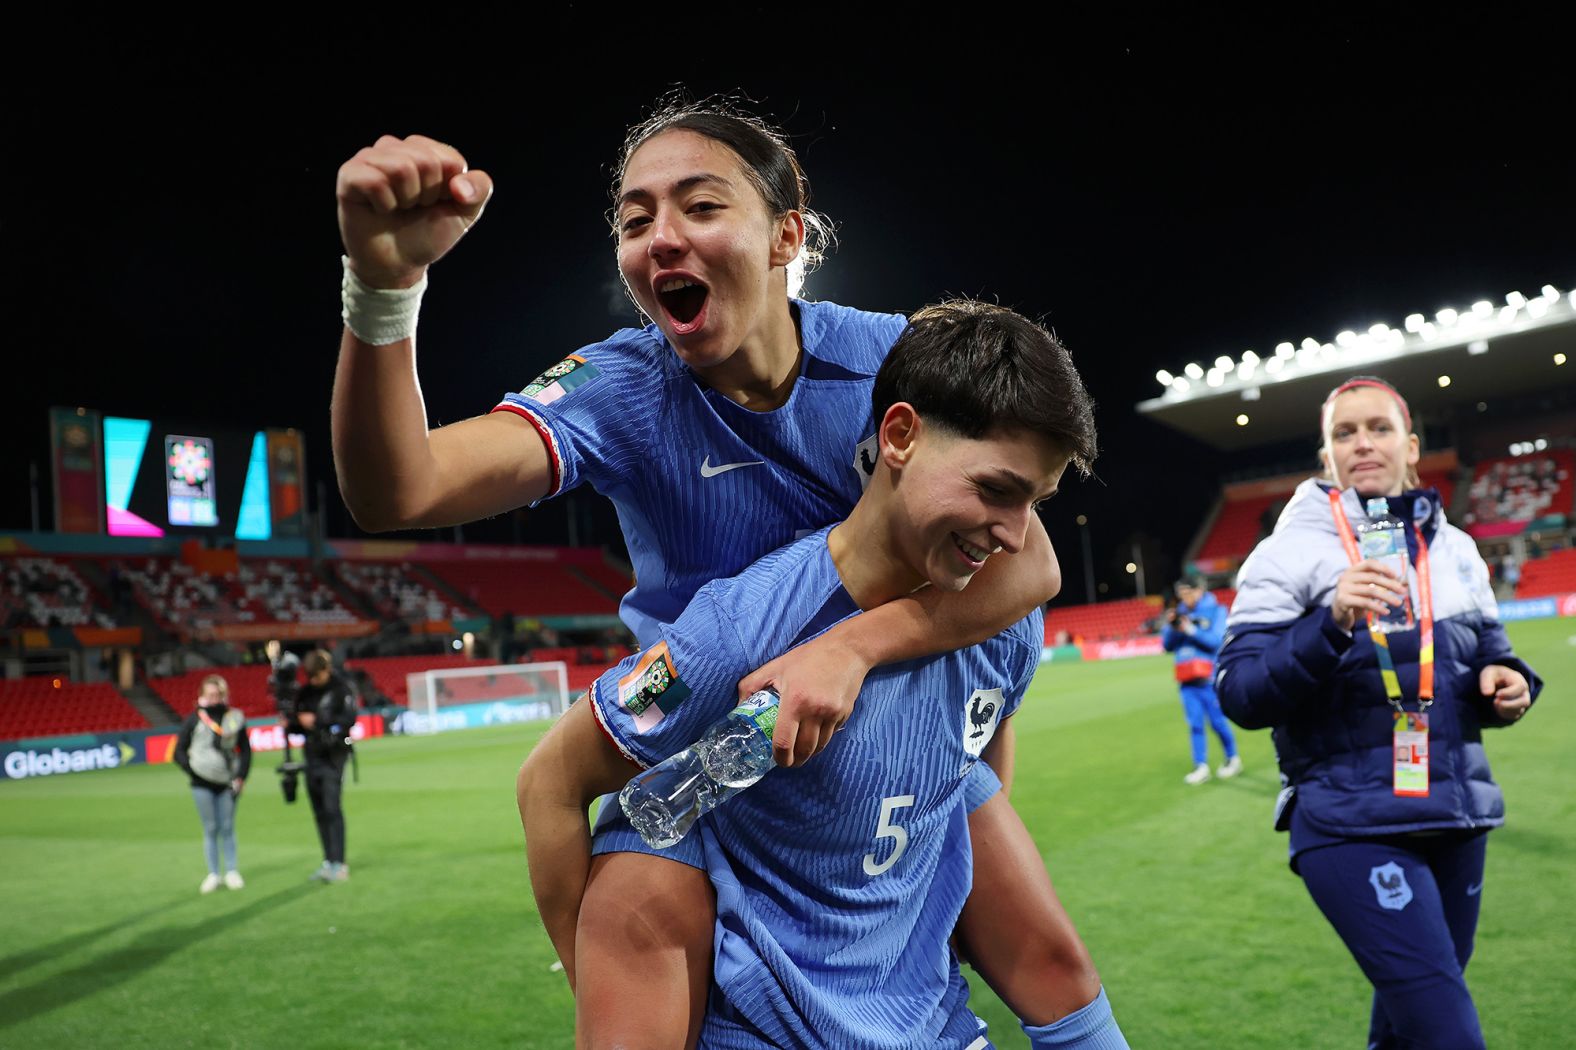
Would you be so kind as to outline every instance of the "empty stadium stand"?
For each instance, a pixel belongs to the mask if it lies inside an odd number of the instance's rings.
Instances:
[[[1071,638],[1091,641],[1124,639],[1143,635],[1145,624],[1161,614],[1164,602],[1157,595],[1095,604],[1051,609],[1045,613],[1046,638],[1053,639],[1064,629]]]
[[[584,615],[591,614],[616,615],[618,604],[616,599],[590,585],[567,566],[545,561],[486,560],[473,562],[448,561],[427,563],[423,567],[489,614],[496,616],[509,612],[517,616]]]
[[[209,668],[191,671],[178,675],[148,679],[148,684],[175,713],[183,718],[196,709],[202,681],[208,674],[218,674],[225,678],[230,690],[229,702],[251,718],[271,717],[276,713],[275,701],[268,687],[270,668],[266,665],[253,665]]]
[[[1517,598],[1527,598],[1566,593],[1576,593],[1576,547],[1552,553],[1544,557],[1527,561],[1522,566],[1522,575],[1515,592]]]
[[[148,728],[148,722],[113,685],[106,683],[74,683],[46,675],[0,681],[0,738],[5,740],[84,733],[102,733]]]

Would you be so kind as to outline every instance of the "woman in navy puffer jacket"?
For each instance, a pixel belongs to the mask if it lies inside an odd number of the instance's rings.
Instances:
[[[1244,563],[1218,664],[1216,687],[1224,712],[1245,729],[1272,727],[1283,778],[1275,826],[1290,833],[1291,864],[1375,988],[1369,1047],[1482,1048],[1479,1020],[1462,974],[1471,953],[1484,884],[1486,832],[1504,822],[1504,805],[1483,747],[1481,730],[1513,724],[1525,714],[1543,684],[1514,654],[1498,617],[1485,565],[1472,540],[1445,521],[1437,492],[1415,488],[1419,445],[1405,400],[1382,380],[1360,377],[1338,387],[1325,402],[1322,423],[1326,478],[1302,483],[1270,535]],[[1407,523],[1410,578],[1400,581],[1377,561],[1361,560],[1352,535],[1367,518],[1364,503],[1385,496],[1389,513]],[[1416,613],[1410,630],[1371,635],[1366,615],[1404,604]],[[1393,688],[1381,672],[1386,655],[1394,666]]]

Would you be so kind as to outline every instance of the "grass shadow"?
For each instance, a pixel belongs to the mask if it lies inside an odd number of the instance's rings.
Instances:
[[[0,995],[0,1031],[99,992],[163,963],[168,957],[194,943],[211,938],[243,922],[293,901],[310,888],[303,885],[280,890],[221,916],[203,919],[182,927],[164,927],[144,933],[133,943],[96,957],[69,970]],[[169,909],[165,906],[56,942],[44,948],[5,960],[29,958],[28,966],[39,960],[35,957],[55,954],[64,949],[79,947],[93,939]]]

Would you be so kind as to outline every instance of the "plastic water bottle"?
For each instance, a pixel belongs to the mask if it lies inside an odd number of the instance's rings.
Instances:
[[[758,781],[772,766],[772,740],[780,697],[770,689],[753,694],[711,727],[694,744],[633,778],[619,794],[620,806],[644,841],[654,848],[668,848],[682,839],[697,818]]]
[[[1380,497],[1368,499],[1366,506],[1368,520],[1357,527],[1362,558],[1382,562],[1395,573],[1403,585],[1407,584],[1409,560],[1406,542],[1405,524],[1389,512],[1387,499]],[[1386,614],[1373,616],[1374,626],[1382,633],[1407,630],[1414,626],[1409,592],[1403,596],[1401,605],[1389,606]]]

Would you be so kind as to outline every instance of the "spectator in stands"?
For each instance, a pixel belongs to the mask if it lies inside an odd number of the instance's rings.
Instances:
[[[202,679],[197,709],[183,721],[175,748],[174,762],[187,774],[203,830],[204,853],[209,873],[199,886],[202,894],[212,893],[221,883],[221,852],[225,863],[223,884],[236,891],[245,884],[238,870],[235,819],[237,802],[249,773],[251,753],[244,712],[228,705],[229,689],[226,679],[214,673]]]
[[[620,609],[641,644],[651,645],[706,581],[735,573],[772,549],[848,515],[875,467],[870,393],[875,373],[906,319],[790,298],[816,238],[806,179],[784,137],[755,118],[720,106],[674,104],[628,135],[614,191],[618,266],[628,290],[652,325],[616,333],[551,367],[490,414],[429,432],[415,366],[414,323],[428,271],[480,217],[493,183],[453,149],[423,136],[381,139],[340,168],[337,190],[345,256],[343,334],[333,402],[333,440],[342,495],[360,525],[371,530],[445,525],[508,511],[588,482],[615,501],[636,562],[636,585]],[[926,589],[852,618],[740,681],[742,693],[772,683],[784,696],[775,742],[779,763],[792,766],[818,751],[847,720],[861,683],[872,667],[936,654],[989,639],[1055,595],[1061,577],[1043,527],[1034,519],[1022,553],[992,561],[963,597]],[[704,939],[645,954],[644,987],[689,981],[690,967],[710,960],[710,924],[691,927],[692,902],[710,893],[696,845],[655,856],[607,805],[585,911],[604,919],[628,915],[626,929],[701,930]],[[1056,965],[1065,918],[1051,908],[1023,914],[1043,900],[1028,888],[997,897],[991,918],[1006,916],[1046,951],[999,966],[1015,987],[997,989],[1022,1018],[1043,1023],[1092,998],[1094,989]],[[983,778],[970,820],[977,868],[1015,872],[1020,848],[1034,848],[1005,797]],[[613,956],[628,958],[633,946],[603,944]],[[718,527],[719,506],[736,527]]]
[[[303,752],[306,762],[305,779],[325,860],[311,878],[326,882],[342,882],[348,880],[348,866],[345,860],[346,825],[342,808],[342,786],[344,769],[351,756],[351,735],[358,707],[354,693],[333,668],[331,655],[321,648],[309,652],[301,663],[306,682],[297,695],[294,717],[287,724],[288,731],[299,733],[305,738]]]
[[[1242,568],[1216,681],[1225,713],[1245,729],[1272,728],[1284,785],[1277,807],[1276,828],[1290,831],[1291,865],[1374,987],[1369,1046],[1483,1047],[1476,1008],[1464,979],[1484,891],[1487,830],[1504,823],[1504,801],[1487,762],[1481,730],[1518,723],[1542,687],[1537,675],[1513,653],[1489,589],[1487,569],[1471,538],[1446,522],[1435,491],[1415,489],[1419,444],[1405,400],[1384,381],[1361,376],[1336,387],[1322,407],[1322,456],[1327,474],[1300,485],[1274,533],[1255,550]],[[1353,533],[1366,520],[1365,501],[1384,496],[1392,514],[1407,524],[1413,574],[1400,581],[1379,561],[1362,560]],[[1381,635],[1366,619],[1399,603],[1409,590],[1418,614],[1414,628]]]
[[[1225,761],[1216,771],[1221,778],[1235,777],[1242,770],[1234,734],[1220,707],[1213,684],[1216,653],[1225,634],[1226,613],[1198,577],[1185,577],[1176,582],[1173,590],[1177,600],[1170,612],[1162,633],[1163,647],[1174,655],[1175,673],[1190,734],[1193,769],[1184,778],[1185,784],[1194,785],[1205,783],[1211,775],[1207,760],[1206,723],[1215,733],[1223,748]]]

